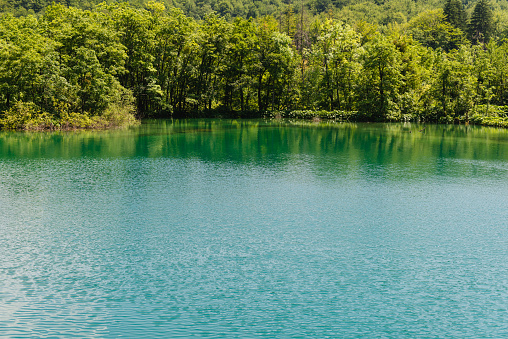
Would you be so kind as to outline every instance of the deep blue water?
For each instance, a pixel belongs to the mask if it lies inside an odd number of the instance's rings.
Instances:
[[[127,131],[38,134],[5,132],[0,135],[0,337],[111,337],[374,338],[508,338],[508,130],[461,126],[428,126],[422,134],[416,125],[348,124],[297,124],[259,121],[193,120],[149,122]]]

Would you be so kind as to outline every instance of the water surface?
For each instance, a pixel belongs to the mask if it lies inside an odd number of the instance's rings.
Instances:
[[[235,120],[170,120],[148,122],[138,127],[121,131],[61,133],[30,133],[6,132],[0,133],[0,337],[122,337],[296,337],[499,338],[508,336],[508,130],[468,126],[427,126],[392,124],[320,124]]]

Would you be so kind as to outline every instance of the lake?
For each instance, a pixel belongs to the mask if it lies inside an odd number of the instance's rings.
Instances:
[[[84,337],[325,338],[499,338],[508,336],[508,130],[471,126],[399,124],[313,123],[292,121],[236,120],[151,120],[129,130],[57,133],[0,132],[0,337]]]

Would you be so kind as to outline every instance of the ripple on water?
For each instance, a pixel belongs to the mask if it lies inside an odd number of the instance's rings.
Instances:
[[[318,337],[468,337],[499,338],[508,335],[508,249],[506,164],[503,159],[474,159],[428,155],[402,160],[394,149],[385,150],[386,161],[378,154],[362,153],[338,144],[319,154],[310,153],[313,145],[306,140],[307,146],[291,151],[279,145],[284,152],[276,153],[278,145],[267,146],[267,154],[244,155],[210,154],[205,150],[179,156],[47,158],[0,161],[0,335],[10,337]],[[213,132],[203,136],[194,134],[194,138],[213,138]],[[380,148],[366,147],[364,153]],[[174,138],[186,138],[183,132]]]

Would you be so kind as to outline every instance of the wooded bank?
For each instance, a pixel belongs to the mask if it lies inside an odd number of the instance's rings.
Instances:
[[[468,26],[458,28],[460,21],[453,22],[450,8],[424,11],[406,23],[393,23],[381,27],[362,21],[349,24],[339,20],[316,18],[310,25],[288,30],[281,21],[269,16],[252,19],[237,18],[229,19],[211,14],[197,21],[176,8],[166,8],[161,3],[149,2],[143,9],[126,4],[100,4],[90,10],[54,5],[47,7],[40,17],[30,15],[18,17],[5,13],[0,20],[0,125],[17,129],[102,128],[133,123],[132,115],[147,117],[189,116],[198,112],[251,112],[340,111],[354,119],[368,121],[423,121],[447,123],[464,122],[505,125],[508,108],[508,44],[488,25],[483,25],[491,14],[487,3],[482,0],[488,12],[472,16]]]

